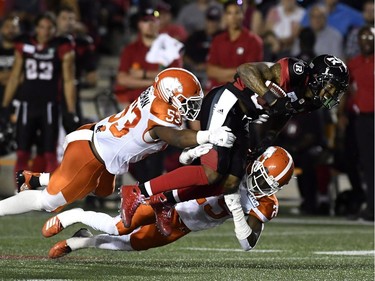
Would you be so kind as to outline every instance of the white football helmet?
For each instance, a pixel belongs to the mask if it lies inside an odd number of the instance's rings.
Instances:
[[[194,74],[182,68],[169,68],[157,74],[153,86],[155,90],[155,95],[168,103],[173,105],[179,111],[182,116],[191,121],[195,120],[199,113],[202,105],[203,93],[200,83]]]
[[[253,163],[248,166],[246,184],[249,191],[254,194],[256,198],[258,198],[271,195],[282,189],[282,187],[290,181],[294,171],[294,163],[290,154],[283,148],[276,146],[272,146],[267,148],[265,152],[260,156]]]

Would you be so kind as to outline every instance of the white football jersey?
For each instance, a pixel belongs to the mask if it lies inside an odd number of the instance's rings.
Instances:
[[[113,174],[122,174],[128,171],[129,163],[133,163],[141,160],[150,154],[158,152],[166,148],[167,143],[160,140],[153,140],[148,132],[155,126],[163,126],[181,129],[182,124],[180,114],[177,109],[158,98],[154,94],[154,88],[151,86],[140,95],[137,99],[121,112],[106,118],[100,121],[95,125],[94,132],[93,142],[98,153],[105,163],[106,169]]]
[[[226,206],[223,195],[219,196],[216,196],[184,202],[178,203],[175,208],[184,224],[192,231],[198,231],[211,228],[219,225],[225,222],[227,219],[232,217],[231,213]],[[240,187],[241,199],[241,204],[245,214],[257,217],[261,222],[267,222],[277,215],[278,207],[278,201],[275,195],[267,196],[257,199],[254,197],[249,196],[248,192],[242,187]]]

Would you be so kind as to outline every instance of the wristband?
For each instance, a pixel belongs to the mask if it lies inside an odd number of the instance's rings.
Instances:
[[[203,131],[198,131],[196,135],[196,140],[198,144],[203,144],[209,142],[209,140],[210,132],[207,130]]]
[[[252,230],[248,224],[245,218],[242,208],[241,209],[237,209],[232,211],[234,225],[235,227],[235,233],[238,240],[243,240],[248,238],[252,232]]]
[[[271,106],[272,105],[275,103],[278,98],[272,91],[268,90],[262,97],[267,103],[267,104]]]

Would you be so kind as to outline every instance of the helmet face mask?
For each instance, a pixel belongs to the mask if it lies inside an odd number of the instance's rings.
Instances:
[[[322,55],[317,57],[312,60],[309,66],[310,70],[310,76],[308,86],[314,95],[313,99],[314,103],[320,106],[322,105],[327,108],[330,109],[337,105],[343,95],[347,91],[349,78],[347,66],[341,60],[336,57],[329,55]],[[336,88],[332,91],[332,87]]]
[[[251,165],[251,169],[247,176],[246,180],[248,191],[253,194],[257,199],[266,196],[270,196],[281,190],[284,185],[288,183],[292,176],[294,169],[294,165],[293,160],[289,153],[283,148],[275,146],[271,146]]]
[[[199,97],[195,97],[185,98],[181,103],[181,107],[179,108],[180,114],[186,118],[187,120],[194,121],[197,117],[200,111],[202,103],[202,99],[199,95]]]
[[[170,104],[176,108],[182,116],[188,120],[193,121],[196,119],[200,111],[204,95],[199,82],[195,75],[185,69],[179,68],[169,68],[159,73],[155,80],[154,85],[156,95],[164,101]]]

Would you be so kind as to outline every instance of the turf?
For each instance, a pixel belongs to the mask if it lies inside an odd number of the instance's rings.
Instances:
[[[261,280],[297,280],[374,280],[374,225],[362,222],[353,222],[338,218],[310,218],[296,216],[292,217],[281,214],[272,222],[267,224],[258,245],[253,251],[247,252],[242,251],[234,235],[231,220],[217,228],[191,234],[168,246],[143,252],[119,252],[91,249],[76,251],[67,256],[57,260],[51,260],[47,258],[49,248],[58,241],[69,237],[83,225],[79,224],[65,230],[56,237],[46,239],[41,236],[40,229],[49,215],[44,213],[32,213],[24,215],[12,216],[0,218],[0,280],[27,280],[35,279],[86,280]]]

